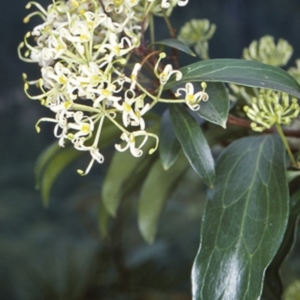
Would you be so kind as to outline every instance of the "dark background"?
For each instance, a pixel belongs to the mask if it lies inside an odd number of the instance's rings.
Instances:
[[[199,229],[201,212],[204,201],[203,192],[192,188],[193,174],[188,174],[184,183],[176,190],[160,224],[157,241],[151,246],[147,246],[142,240],[138,232],[134,210],[130,211],[123,228],[122,247],[102,240],[99,234],[97,222],[98,206],[103,166],[97,166],[89,177],[81,178],[76,173],[77,166],[71,166],[59,178],[54,187],[49,208],[45,209],[42,204],[39,193],[34,188],[34,163],[38,155],[53,139],[51,126],[45,126],[39,135],[35,132],[34,125],[39,118],[44,116],[48,113],[36,102],[27,99],[24,94],[21,74],[25,72],[34,78],[39,75],[37,66],[26,64],[20,61],[17,56],[17,47],[26,32],[32,29],[37,18],[28,24],[22,24],[23,17],[27,14],[25,7],[27,0],[1,1],[0,35],[1,39],[0,48],[0,156],[1,160],[0,177],[0,300],[48,299],[189,299],[190,285],[189,281],[191,265],[199,243]],[[290,65],[300,56],[299,34],[300,30],[300,3],[296,0],[211,0],[207,1],[191,0],[189,5],[181,9],[175,9],[172,23],[178,27],[191,18],[207,18],[217,25],[217,31],[210,44],[210,58],[240,58],[244,47],[248,46],[253,39],[258,39],[267,34],[288,40],[295,49]],[[285,283],[299,276],[299,259],[295,253],[285,267]],[[127,267],[122,270],[115,261],[120,249]],[[130,281],[134,292],[129,292],[125,285]],[[87,162],[84,158],[78,164],[82,167]],[[39,1],[47,6],[51,1]],[[182,57],[187,63],[190,58]],[[185,202],[181,201],[185,196]]]

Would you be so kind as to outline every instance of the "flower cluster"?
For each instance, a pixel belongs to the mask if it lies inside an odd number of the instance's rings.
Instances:
[[[202,59],[209,59],[208,52],[208,40],[212,38],[216,30],[216,24],[210,24],[209,20],[205,19],[192,19],[183,26],[179,32],[178,39],[190,46],[194,45],[195,51]]]
[[[247,106],[244,106],[244,110],[249,118],[254,122],[251,123],[251,127],[254,131],[258,131],[260,132],[271,127],[276,124],[290,125],[293,118],[296,118],[299,114],[300,108],[297,99],[293,97],[290,101],[289,95],[285,93],[277,92],[270,90],[261,90],[259,95],[257,98],[253,98],[251,107]]]
[[[19,48],[19,55],[22,60],[39,64],[41,68],[41,78],[30,81],[23,75],[25,83],[24,88],[28,97],[37,100],[54,113],[54,118],[41,118],[36,126],[38,132],[40,122],[47,121],[55,123],[54,134],[59,140],[59,145],[64,146],[66,140],[71,141],[75,149],[90,152],[92,159],[86,171],[78,170],[81,175],[88,173],[94,162],[102,163],[104,158],[99,149],[99,144],[102,127],[105,119],[109,119],[121,132],[122,145],[117,144],[115,149],[122,151],[129,149],[133,156],[142,156],[142,147],[149,137],[156,139],[156,145],[150,152],[154,152],[157,147],[158,137],[146,131],[146,124],[144,116],[157,102],[173,102],[168,99],[161,99],[163,87],[174,73],[178,81],[182,76],[181,72],[175,69],[169,64],[162,68],[161,61],[166,55],[162,52],[156,60],[152,59],[157,51],[152,53],[147,50],[141,58],[139,54],[139,49],[143,35],[149,23],[149,16],[163,14],[163,10],[169,12],[176,4],[184,6],[189,0],[53,0],[53,4],[49,5],[47,9],[35,2],[29,2],[27,9],[34,5],[38,10],[28,15],[23,21],[28,22],[32,16],[38,15],[43,19],[43,23],[35,27],[31,32],[27,33]],[[148,62],[147,67],[152,66],[159,87],[149,89],[144,87],[138,80],[144,61]],[[186,89],[187,99],[172,100],[175,102],[186,102],[192,109],[196,108],[200,98],[204,100],[208,99],[208,95],[204,92],[193,96],[193,89],[190,84]],[[42,92],[38,95],[32,95],[28,92],[31,86],[37,86]],[[136,137],[142,137],[142,142],[137,144]],[[150,56],[151,60],[147,61]]]
[[[251,43],[249,47],[244,49],[243,54],[243,59],[255,61],[267,64],[274,66],[282,67],[286,65],[291,57],[293,53],[293,48],[285,39],[279,39],[277,46],[274,41],[274,37],[268,35],[263,37],[259,41],[255,40]],[[253,97],[259,97],[259,89],[236,85],[237,84],[229,84],[234,96],[238,98],[243,99],[249,104],[250,104]],[[297,79],[297,72],[300,81],[299,71],[295,68],[290,68],[289,73]]]
[[[250,44],[249,48],[245,48],[243,52],[243,58],[247,60],[252,60],[256,61],[275,66],[282,66],[286,65],[288,61],[291,57],[293,52],[293,48],[287,41],[283,39],[279,39],[277,46],[274,41],[274,37],[270,36],[264,36],[258,41],[254,41]]]
[[[288,69],[288,73],[294,77],[299,84],[300,84],[300,59],[297,59],[296,62],[296,67],[292,67]]]

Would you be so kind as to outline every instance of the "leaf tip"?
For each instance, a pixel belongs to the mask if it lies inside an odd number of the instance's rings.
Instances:
[[[49,201],[48,196],[47,198],[43,198],[42,200],[44,208],[48,208],[49,206]]]
[[[144,236],[143,235],[144,239],[148,245],[152,245],[154,242],[154,236]]]
[[[162,165],[162,166],[164,170],[165,171],[169,170],[170,166],[171,165],[163,164]]]
[[[109,214],[110,215],[115,218],[116,216],[116,210],[114,210],[106,206],[106,208]]]

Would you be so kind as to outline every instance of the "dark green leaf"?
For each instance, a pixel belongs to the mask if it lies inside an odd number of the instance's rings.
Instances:
[[[83,154],[83,152],[76,150],[72,147],[68,147],[64,148],[60,148],[58,152],[56,152],[54,156],[53,155],[44,170],[43,174],[41,175],[40,182],[41,193],[44,204],[47,206],[49,202],[49,197],[50,191],[54,182],[57,177],[67,166],[81,155]]]
[[[290,212],[287,229],[282,243],[274,259],[268,268],[266,272],[265,288],[264,292],[268,295],[268,300],[275,299],[273,300],[281,299],[283,290],[281,279],[279,274],[279,270],[283,262],[287,256],[290,252],[294,244],[296,237],[296,232],[300,211],[300,189],[294,194],[292,196],[290,202]]]
[[[176,136],[171,122],[169,110],[167,110],[163,113],[161,123],[160,138],[159,151],[160,159],[164,169],[167,170],[173,165],[177,158],[181,148],[181,146]]]
[[[229,107],[229,101],[228,94],[225,87],[223,83],[212,83],[214,82],[208,84],[206,91],[209,96],[209,100],[204,102],[200,102],[200,109],[196,113],[204,119],[208,121],[216,124],[226,128],[226,124],[228,115]]]
[[[203,81],[208,82],[225,82],[234,83],[247,86],[269,89],[285,92],[296,97],[300,98],[300,87],[296,80],[289,74],[280,68],[253,61],[249,61],[238,59],[212,59],[198,62],[184,67],[180,69],[183,75],[181,80],[177,81],[173,78],[169,81],[165,88],[168,89],[180,83],[185,82]]]
[[[160,41],[150,44],[152,45],[156,45],[154,44],[161,45],[171,47],[186,53],[192,56],[197,56],[193,52],[186,44],[182,42],[177,39],[166,39],[161,41]]]
[[[286,229],[289,210],[289,201],[287,181],[285,170],[285,150],[280,138],[274,135],[243,138],[233,143],[223,151],[216,164],[216,175],[215,187],[210,192],[203,217],[200,247],[194,263],[192,275],[193,295],[195,300],[205,300],[209,299],[220,300],[249,300],[260,299],[265,269],[269,265],[276,253],[281,243]]]
[[[152,167],[142,188],[141,195],[139,201],[138,218],[139,228],[144,238],[149,244],[153,243],[157,229],[158,221],[166,202],[176,183],[189,164],[183,154],[182,154],[168,170],[164,170],[159,159],[157,160]]]
[[[122,198],[144,178],[140,175],[145,171],[147,171],[148,167],[151,163],[154,156],[148,154],[149,150],[155,146],[155,140],[151,137],[143,147],[143,155],[140,157],[133,157],[129,150],[125,152],[121,152],[115,151],[113,158],[111,162],[104,181],[102,188],[102,196],[103,202],[108,212],[113,216],[115,216],[119,205]],[[148,130],[157,134],[158,126],[154,125],[152,129]]]
[[[208,186],[212,187],[213,185],[215,174],[214,165],[214,161],[209,147],[200,127],[195,120],[187,111],[182,105],[172,105],[170,109],[172,123],[174,127],[174,130],[184,152],[194,170],[196,171],[199,176]]]

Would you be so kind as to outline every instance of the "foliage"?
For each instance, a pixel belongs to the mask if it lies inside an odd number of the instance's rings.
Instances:
[[[299,190],[290,192],[289,180],[298,176],[300,164],[295,154],[298,144],[292,143],[287,137],[299,138],[298,127],[288,128],[299,115],[300,86],[297,80],[297,68],[287,72],[278,66],[285,66],[292,53],[292,48],[284,39],[275,44],[274,38],[268,36],[252,43],[244,52],[244,59],[208,59],[208,41],[215,32],[215,25],[210,25],[208,20],[193,20],[187,23],[176,37],[169,18],[176,4],[183,6],[189,1],[87,1],[89,6],[83,1],[56,1],[45,10],[36,4],[47,22],[33,30],[31,36],[39,36],[37,45],[29,46],[29,33],[19,48],[19,55],[24,61],[38,62],[42,66],[40,79],[30,82],[24,75],[26,95],[37,100],[56,114],[54,118],[42,118],[35,127],[39,130],[40,121],[55,122],[54,134],[59,140],[59,147],[55,144],[42,153],[36,167],[37,186],[41,191],[44,202],[47,206],[53,183],[65,167],[77,159],[84,150],[90,153],[91,161],[85,171],[79,170],[80,175],[88,174],[94,162],[104,163],[104,153],[114,150],[102,183],[99,227],[104,237],[116,234],[111,223],[117,223],[124,218],[124,209],[132,197],[137,199],[138,227],[145,241],[153,244],[164,208],[184,174],[193,170],[201,183],[207,186],[207,200],[202,219],[200,246],[194,262],[192,274],[192,291],[194,300],[227,299],[234,300],[270,297],[277,299],[283,296],[279,272],[282,263],[292,247],[299,211]],[[170,38],[157,42],[154,37],[154,16],[163,17],[170,32]],[[199,57],[196,62],[179,68],[179,51],[193,56],[192,44]],[[35,85],[42,90],[41,96],[31,96],[28,91],[30,85]],[[145,45],[144,37],[149,24],[151,41],[149,45]],[[148,112],[157,104],[161,105],[162,114]],[[57,25],[53,20],[52,12],[60,15]],[[45,61],[44,51],[54,51]],[[23,47],[29,48],[25,54],[20,53]],[[238,129],[232,134],[233,124]],[[135,18],[126,19],[128,13]],[[121,143],[114,144],[119,136]],[[111,34],[113,38],[107,38],[105,34]],[[167,58],[167,65],[161,62]]]

